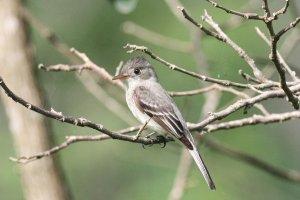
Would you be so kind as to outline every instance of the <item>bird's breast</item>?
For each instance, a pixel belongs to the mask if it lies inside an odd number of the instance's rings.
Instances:
[[[126,101],[130,110],[136,119],[137,119],[143,124],[144,124],[149,120],[150,116],[149,116],[145,113],[141,111],[135,103],[134,99],[133,98],[133,91],[135,90],[128,89],[126,93]],[[163,132],[164,132],[164,129],[153,120],[150,120],[147,125],[150,128],[156,131]]]

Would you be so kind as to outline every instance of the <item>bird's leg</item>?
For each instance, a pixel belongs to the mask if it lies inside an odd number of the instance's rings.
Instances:
[[[149,122],[152,118],[151,116],[138,131],[136,135],[132,137],[134,137],[134,140],[137,140],[142,132],[145,128]]]
[[[158,134],[156,137],[159,141],[161,141],[163,142],[159,144],[162,144],[161,148],[164,148],[166,145],[166,140],[167,140],[165,136],[163,135]],[[149,138],[155,134],[157,134],[157,132],[153,131],[155,132],[152,132],[145,137],[148,138]],[[144,144],[143,143],[143,148],[145,148]],[[150,144],[151,147],[153,144]]]
[[[153,131],[155,132],[152,132],[145,136],[145,138],[151,139],[151,143],[152,141],[151,136],[157,133],[158,132]],[[145,149],[145,144],[142,144],[143,149]],[[150,144],[148,145],[151,146],[154,144],[152,143]]]
[[[153,135],[157,133],[158,132],[153,131],[155,132],[152,132],[145,136],[147,138],[149,138]]]

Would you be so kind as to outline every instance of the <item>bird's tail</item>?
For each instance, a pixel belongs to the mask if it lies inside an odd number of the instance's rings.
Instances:
[[[199,153],[195,146],[196,145],[193,145],[193,149],[189,149],[189,151],[197,165],[201,172],[204,177],[204,178],[211,190],[215,190],[216,188],[214,183],[210,175],[208,170],[207,169]]]

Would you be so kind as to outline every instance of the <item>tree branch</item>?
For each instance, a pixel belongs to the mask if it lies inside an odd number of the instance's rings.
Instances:
[[[298,111],[281,114],[273,114],[266,116],[254,116],[252,117],[234,121],[211,125],[209,123],[225,117],[243,106],[255,103],[269,98],[280,97],[284,97],[286,94],[282,90],[266,92],[265,93],[249,99],[239,101],[220,112],[211,114],[208,118],[197,124],[189,124],[188,128],[192,131],[196,130],[200,131],[203,130],[208,132],[212,132],[223,129],[232,128],[263,123],[265,124],[288,120],[300,117],[300,112]],[[96,124],[84,118],[75,118],[71,116],[65,116],[60,112],[55,111],[54,109],[46,110],[30,104],[21,98],[15,95],[6,85],[0,76],[0,86],[4,89],[5,93],[15,101],[20,104],[31,110],[53,119],[75,125],[75,126],[88,127],[101,132],[112,138],[131,142],[144,144],[144,145],[161,143],[164,141],[160,138],[153,139],[151,138],[146,138],[131,136],[125,134],[138,130],[140,127],[131,127],[117,132],[113,132],[107,129],[101,124]],[[23,163],[30,161],[35,160],[54,153],[73,143],[81,141],[99,141],[106,137],[102,135],[96,136],[78,136],[80,137],[73,136],[60,145],[49,150],[32,156],[20,158],[16,160]],[[300,91],[300,84],[292,87],[292,91]],[[173,141],[173,138],[167,138],[167,141]],[[28,159],[28,161],[24,160]]]
[[[277,51],[278,57],[280,62],[287,71],[291,77],[292,77],[293,81],[299,81],[299,79],[296,75],[296,72],[291,70],[291,69],[283,58],[281,54],[280,54],[278,50]],[[255,27],[255,29],[258,35],[271,47],[271,42],[263,32],[257,27]]]
[[[262,72],[260,71],[256,65],[254,60],[237,44],[232,40],[224,33],[216,22],[214,22],[214,21],[210,15],[209,16],[206,10],[205,11],[202,19],[210,25],[217,33],[222,40],[221,41],[225,43],[234,49],[237,53],[251,68],[255,77],[261,81],[264,82],[266,82],[266,80],[263,76]]]
[[[279,87],[279,84],[275,82],[270,82],[259,84],[253,85],[245,84],[234,82],[227,80],[217,79],[206,76],[193,72],[186,70],[183,68],[169,62],[161,58],[152,52],[146,47],[144,46],[140,46],[132,44],[127,44],[123,47],[129,49],[126,53],[132,53],[135,51],[140,51],[148,55],[153,59],[154,59],[160,62],[171,69],[188,75],[206,82],[215,83],[220,85],[229,87],[231,86],[239,88],[245,88],[250,89],[254,88],[259,89],[264,89],[272,87]],[[296,83],[292,82],[291,84],[292,86]]]
[[[281,88],[284,90],[288,98],[288,99],[292,104],[295,109],[299,109],[299,101],[297,97],[295,97],[289,87],[288,87],[286,82],[285,71],[283,70],[279,61],[277,50],[277,44],[281,36],[290,29],[294,27],[297,23],[297,18],[294,22],[294,26],[290,24],[290,26],[288,26],[287,30],[284,29],[277,34],[275,33],[273,25],[273,21],[278,17],[275,18],[275,16],[278,16],[281,12],[285,12],[285,7],[287,8],[289,3],[287,0],[285,6],[282,10],[276,14],[276,13],[272,16],[268,5],[268,1],[267,0],[263,0],[262,3],[262,7],[264,11],[265,15],[263,22],[264,21],[266,25],[270,35],[271,45],[270,59],[273,63],[275,66],[280,77]]]
[[[197,95],[213,91],[218,90],[216,91],[225,92],[231,93],[239,97],[246,99],[250,98],[250,96],[243,92],[241,92],[232,88],[229,88],[215,84],[201,89],[192,90],[188,91],[174,92],[175,91],[169,92],[170,96],[178,97],[183,96],[190,96]],[[254,104],[255,107],[261,111],[264,115],[268,115],[269,114],[267,110],[260,104]]]
[[[293,119],[299,119],[300,117],[300,111],[292,111],[294,112],[289,112],[277,114],[272,114],[261,116],[263,115],[254,115],[251,117],[246,118],[237,120],[232,120],[232,121],[215,124],[210,124],[206,126],[203,130],[208,133],[213,132],[219,130],[231,129],[236,128],[252,125],[261,124],[267,124],[272,123],[281,122]]]
[[[248,107],[253,105],[256,103],[272,98],[282,98],[286,96],[286,93],[282,90],[275,90],[273,91],[268,91],[251,98],[247,99],[240,100],[234,103],[223,110],[215,113],[211,113],[211,115],[201,122],[190,126],[191,130],[197,130],[201,131],[204,127],[213,122],[217,120],[220,120],[238,110],[244,107]],[[291,92],[296,92],[300,91],[300,84],[291,87]]]
[[[264,18],[260,16],[256,13],[244,13],[237,11],[226,8],[223,6],[211,0],[205,0],[208,2],[212,4],[213,6],[222,10],[229,14],[235,15],[243,18],[247,19],[262,20]]]
[[[12,161],[23,164],[26,164],[35,160],[37,160],[47,156],[49,156],[60,151],[64,149],[70,145],[74,143],[80,142],[83,141],[99,141],[111,138],[107,135],[96,135],[94,136],[67,136],[65,141],[59,145],[52,148],[46,151],[42,152],[29,156],[22,156],[18,158],[10,157],[9,159]]]
[[[215,23],[212,19],[212,17],[207,14],[206,9],[204,15],[202,19],[212,26],[216,32],[213,32],[203,27],[203,25],[202,25],[197,22],[188,14],[184,8],[180,8],[185,18],[208,35],[212,36],[218,40],[223,42],[227,44],[233,48],[238,54],[242,59],[244,59],[247,64],[252,68],[254,76],[258,78],[260,80],[264,82],[265,82],[265,79],[260,71],[255,64],[254,60],[248,56],[246,52],[239,46],[234,42],[220,29],[219,25]]]
[[[15,102],[19,103],[30,110],[34,111],[50,118],[57,120],[61,122],[68,123],[76,126],[87,127],[88,127],[103,133],[109,136],[114,139],[117,139],[131,142],[136,143],[140,143],[145,145],[161,143],[163,142],[161,138],[152,139],[150,138],[144,138],[140,137],[137,139],[133,136],[126,135],[108,130],[102,124],[98,124],[94,123],[87,119],[83,118],[75,118],[71,116],[66,116],[64,115],[60,112],[55,111],[54,109],[48,110],[33,105],[14,94],[6,85],[1,77],[0,78],[0,85],[4,90],[7,95],[8,96],[12,98]]]

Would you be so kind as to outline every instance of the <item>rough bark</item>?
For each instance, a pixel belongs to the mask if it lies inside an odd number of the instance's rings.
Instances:
[[[20,16],[20,7],[22,2],[19,0],[0,0],[0,75],[15,92],[29,101],[36,105],[42,106],[42,101],[35,77],[33,68],[34,64],[33,57],[26,31],[26,26]],[[1,92],[1,96],[9,121],[10,128],[13,137],[17,154],[22,155],[30,155],[50,148],[51,139],[49,130],[44,117],[33,112],[29,112],[23,107],[17,104]],[[30,163],[26,165],[20,165],[20,171],[25,198],[29,200],[65,200],[70,198],[65,186],[61,171],[57,164],[57,160],[52,157],[48,157],[35,162]]]

